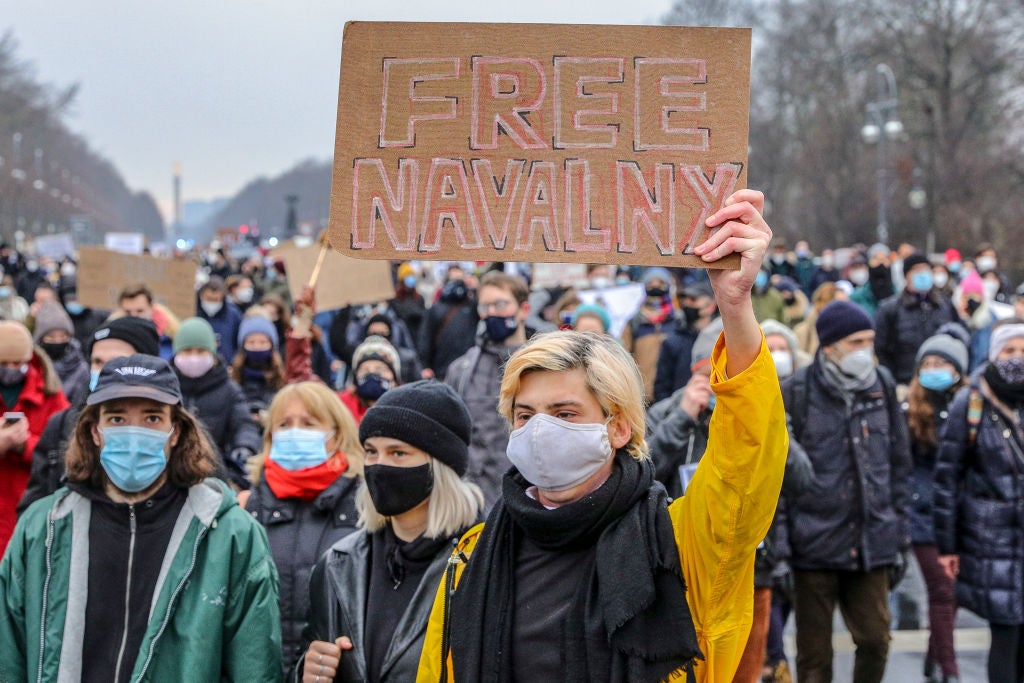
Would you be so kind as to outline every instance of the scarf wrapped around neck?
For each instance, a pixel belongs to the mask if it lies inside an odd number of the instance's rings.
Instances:
[[[618,452],[611,476],[600,488],[578,501],[549,511],[525,493],[530,485],[514,468],[504,475],[502,497],[491,511],[483,533],[452,600],[452,648],[455,680],[502,683],[512,681],[512,635],[515,605],[515,560],[520,539],[524,534],[543,550],[557,552],[595,547],[595,559],[586,579],[582,581],[563,626],[563,681],[581,682],[656,681],[702,657],[687,603],[678,552],[664,488],[655,482],[653,466],[648,460],[639,462],[625,452]]]

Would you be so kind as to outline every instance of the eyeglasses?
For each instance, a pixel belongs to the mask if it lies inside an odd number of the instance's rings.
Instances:
[[[480,316],[486,316],[493,310],[494,313],[501,316],[512,311],[516,305],[514,301],[506,300],[498,300],[498,301],[487,303],[480,302],[477,307],[477,311]]]

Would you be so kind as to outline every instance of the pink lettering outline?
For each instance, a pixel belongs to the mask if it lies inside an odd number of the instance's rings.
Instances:
[[[701,212],[696,216],[683,237],[681,253],[692,254],[695,241],[709,216],[724,204],[725,200],[733,193],[743,169],[743,163],[730,162],[717,164],[710,178],[705,173],[701,166],[680,166],[678,188],[681,193],[687,187],[693,191],[686,196],[695,196],[701,204]]]
[[[706,111],[706,92],[676,90],[673,86],[682,85],[698,85],[707,83],[707,67],[706,60],[693,58],[635,58],[635,65],[634,144],[635,151],[657,150],[710,151],[710,129],[705,127],[675,128],[671,126],[670,118],[673,113]],[[654,144],[642,142],[641,119],[641,73],[643,65],[672,64],[697,66],[696,76],[668,75],[658,77],[658,92],[663,97],[690,100],[687,104],[662,105],[659,117],[661,132],[667,135],[696,137],[698,142]]]
[[[381,116],[378,147],[382,148],[395,147],[415,147],[414,125],[418,121],[456,119],[459,97],[449,97],[417,96],[415,92],[416,85],[421,82],[460,78],[461,59],[457,57],[451,58],[430,58],[414,59],[384,58],[383,63],[383,78]],[[409,103],[424,102],[449,102],[449,113],[425,114],[410,114],[407,120],[406,138],[402,140],[390,140],[386,138],[386,129],[388,109],[388,97],[392,65],[422,64],[426,66],[449,64],[455,73],[434,73],[430,72],[411,77],[408,82],[408,99]]]
[[[464,163],[462,159],[432,158],[425,194],[425,202],[423,211],[421,236],[419,252],[436,252],[441,250],[441,236],[445,221],[451,220],[461,249],[481,249],[483,245],[470,191],[469,183]],[[454,204],[462,204],[449,210],[441,210],[432,216],[432,203],[435,196],[441,196],[441,192],[437,192],[439,179],[447,178],[451,182],[452,175],[457,175],[459,188],[455,195],[460,201],[450,198],[446,199]],[[468,215],[468,226],[464,226],[459,222],[459,209],[465,210]],[[464,227],[468,227],[472,239],[467,241]],[[456,173],[450,174],[444,168],[452,167]]]
[[[397,177],[397,195],[384,167],[383,160],[378,158],[354,159],[351,243],[351,249],[374,249],[376,245],[376,226],[379,217],[394,249],[400,251],[410,251],[414,249],[416,234],[416,197],[418,178],[418,161],[413,158],[399,158]],[[359,219],[360,197],[361,190],[365,188],[365,183],[361,183],[361,173],[364,168],[370,168],[370,174],[375,170],[383,186],[383,197],[378,193],[372,193],[370,200],[370,208],[366,230],[369,234],[361,238]],[[408,210],[407,236],[403,242],[399,238],[390,211],[401,213]]]
[[[593,228],[593,219],[591,207],[590,164],[587,159],[568,159],[564,162],[565,170],[565,233],[566,241],[565,250],[569,252],[609,252],[611,244],[611,228]],[[573,181],[579,173],[576,168],[583,172],[580,183],[581,215],[586,223],[580,232],[582,237],[596,237],[600,239],[599,243],[591,242],[576,243],[575,238],[573,204],[573,198],[576,194]]]
[[[583,116],[604,114],[614,115],[619,113],[619,94],[614,92],[604,93],[587,93],[585,87],[588,83],[624,83],[624,58],[603,58],[566,57],[556,56],[554,59],[554,137],[553,148],[558,149],[583,148],[595,149],[616,147],[618,143],[619,124],[599,124],[587,125],[583,123]],[[573,112],[573,130],[588,133],[607,134],[611,139],[607,142],[574,142],[562,140],[562,97],[561,93],[562,65],[567,63],[574,64],[608,64],[617,69],[617,77],[602,75],[588,75],[579,77],[575,82],[575,97],[579,100],[597,102],[601,100],[609,100],[609,107],[605,109],[580,109]]]
[[[654,167],[654,185],[652,191],[637,161],[617,161],[616,166],[616,195],[618,211],[618,252],[623,253],[636,253],[640,225],[650,234],[661,255],[668,256],[673,254],[675,242],[676,200],[674,189],[674,165],[670,163],[657,163]],[[632,178],[632,191],[628,197],[642,196],[646,204],[638,206],[636,202],[627,202],[626,177]],[[667,221],[667,234],[663,240],[656,223]],[[661,214],[662,221],[654,220],[654,214]],[[627,203],[631,214],[626,217]]]
[[[471,60],[472,84],[471,129],[470,147],[475,150],[494,149],[498,148],[498,131],[499,125],[519,148],[526,149],[546,149],[547,145],[522,114],[537,110],[543,101],[547,90],[546,75],[539,61],[532,58],[510,58],[473,56]],[[539,93],[534,101],[517,106],[512,106],[512,118],[507,118],[503,113],[495,113],[493,119],[486,122],[489,126],[490,144],[480,144],[480,124],[480,111],[481,72],[486,71],[486,67],[503,64],[527,64],[533,68],[539,78]],[[519,73],[512,71],[486,73],[490,87],[489,97],[493,100],[512,100],[521,94]],[[510,93],[502,93],[495,90],[497,83],[508,77],[514,78],[515,90]]]
[[[532,250],[532,241],[535,224],[541,224],[545,250],[549,252],[563,249],[558,233],[558,204],[556,194],[556,165],[551,161],[532,161],[530,167],[527,182],[523,195],[516,233],[515,251]],[[524,223],[528,210],[542,204],[546,205],[548,215],[530,215],[526,230],[527,241],[523,246]],[[541,187],[546,187],[549,192],[545,199],[538,199]],[[546,172],[548,176],[546,182],[540,179],[540,172]]]
[[[482,212],[490,240],[495,249],[504,249],[511,221],[515,200],[527,161],[523,159],[510,159],[506,161],[505,172],[500,182],[493,172],[491,159],[471,159],[472,172]],[[491,211],[490,190],[492,190],[499,216],[504,203],[504,216],[500,229],[496,229],[495,222]]]

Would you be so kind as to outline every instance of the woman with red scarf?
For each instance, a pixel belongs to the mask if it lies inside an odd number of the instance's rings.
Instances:
[[[244,507],[266,528],[271,550],[280,577],[280,609],[282,624],[283,663],[289,668],[301,653],[301,633],[309,604],[309,577],[314,564],[331,545],[356,529],[357,516],[355,497],[362,477],[363,459],[356,423],[335,392],[321,383],[308,381],[285,386],[278,392],[269,408],[264,441],[262,470]]]

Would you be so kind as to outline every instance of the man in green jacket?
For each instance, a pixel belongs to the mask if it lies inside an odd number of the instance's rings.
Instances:
[[[281,678],[278,581],[263,529],[238,506],[227,486],[212,478],[216,455],[198,422],[182,408],[179,382],[170,367],[158,357],[136,354],[107,362],[80,415],[66,459],[68,486],[32,505],[20,519],[0,566],[0,681],[276,681]]]

